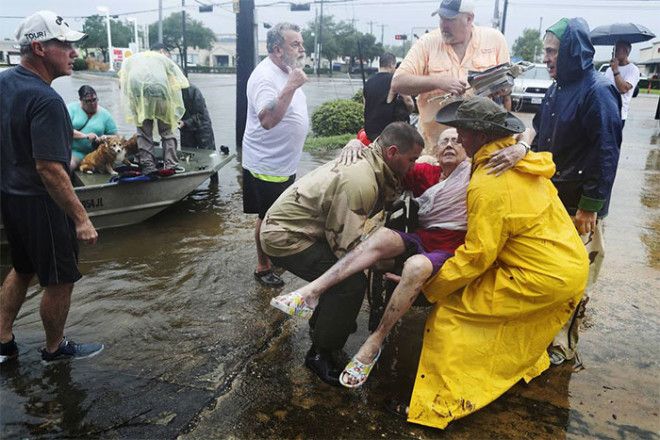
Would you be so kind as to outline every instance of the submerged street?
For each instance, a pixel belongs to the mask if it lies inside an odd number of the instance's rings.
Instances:
[[[142,224],[100,232],[97,246],[81,245],[81,270],[84,276],[75,286],[66,332],[72,340],[105,342],[105,351],[93,359],[42,365],[39,350],[44,339],[39,313],[40,287],[32,286],[14,328],[21,356],[0,368],[0,425],[1,438],[171,438],[194,439],[225,438],[439,438],[462,439],[489,438],[569,438],[656,439],[660,437],[659,312],[660,264],[660,128],[654,116],[658,95],[641,95],[633,100],[623,135],[623,144],[609,215],[605,223],[606,256],[599,280],[593,288],[580,341],[580,355],[585,368],[575,373],[568,364],[552,368],[528,384],[519,383],[491,405],[441,431],[407,423],[384,410],[386,398],[408,399],[413,385],[427,309],[414,309],[397,325],[365,387],[356,391],[324,385],[302,365],[309,343],[307,322],[286,316],[269,306],[270,299],[282,290],[262,288],[252,277],[255,258],[253,231],[255,216],[242,214],[241,165],[237,158],[221,170],[218,187],[206,182],[184,200]],[[214,126],[216,144],[226,144],[234,154],[235,76],[191,75],[190,80],[203,91]],[[100,104],[113,114],[123,135],[135,130],[123,121],[116,79],[77,73],[52,84],[67,102],[77,99],[76,89],[86,83],[97,89]],[[362,82],[343,78],[312,80],[304,86],[311,112],[323,101],[352,96]],[[364,303],[357,330],[345,348],[351,356],[367,335],[368,304]],[[335,156],[336,152],[304,153],[298,177]],[[286,291],[300,286],[303,281],[285,272]],[[7,248],[1,248],[3,277],[7,270]],[[520,117],[530,125],[533,113],[520,113]]]

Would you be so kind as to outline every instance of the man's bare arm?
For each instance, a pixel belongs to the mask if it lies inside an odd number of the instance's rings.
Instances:
[[[300,68],[290,70],[287,83],[280,93],[277,98],[273,99],[258,115],[261,124],[264,129],[269,130],[276,126],[283,118],[292,100],[296,90],[307,81],[307,76]]]
[[[98,235],[87,214],[87,213],[74,192],[69,176],[61,163],[53,161],[36,160],[36,169],[47,191],[53,199],[75,223],[77,238],[89,244],[93,244],[96,242]]]
[[[468,86],[465,82],[457,79],[436,75],[415,75],[408,73],[401,72],[394,77],[391,84],[391,89],[396,93],[407,95],[418,95],[422,93],[440,89],[449,93],[457,95],[462,95]]]

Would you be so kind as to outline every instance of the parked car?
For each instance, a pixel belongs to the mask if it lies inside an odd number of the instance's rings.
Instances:
[[[533,68],[525,72],[514,80],[514,84],[511,96],[514,110],[521,110],[526,106],[539,106],[548,88],[552,85],[553,81],[548,72],[545,64],[535,64]]]

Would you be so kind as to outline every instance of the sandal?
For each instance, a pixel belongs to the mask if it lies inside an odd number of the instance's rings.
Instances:
[[[312,316],[314,309],[313,307],[309,307],[305,302],[301,294],[296,291],[290,293],[271,298],[270,305],[279,310],[291,316],[296,316],[307,319]]]
[[[363,385],[366,381],[375,364],[380,356],[381,352],[380,348],[378,352],[371,363],[363,363],[354,356],[350,362],[346,366],[340,375],[339,380],[342,385],[348,388],[357,388]],[[352,377],[358,381],[355,383],[350,383],[344,379],[347,377]]]

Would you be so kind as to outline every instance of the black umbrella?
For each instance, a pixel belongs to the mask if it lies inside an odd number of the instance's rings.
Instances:
[[[625,41],[632,44],[649,40],[655,37],[654,33],[644,26],[632,23],[616,23],[608,25],[600,26],[593,29],[590,33],[591,41],[593,45],[615,45],[617,41]]]

